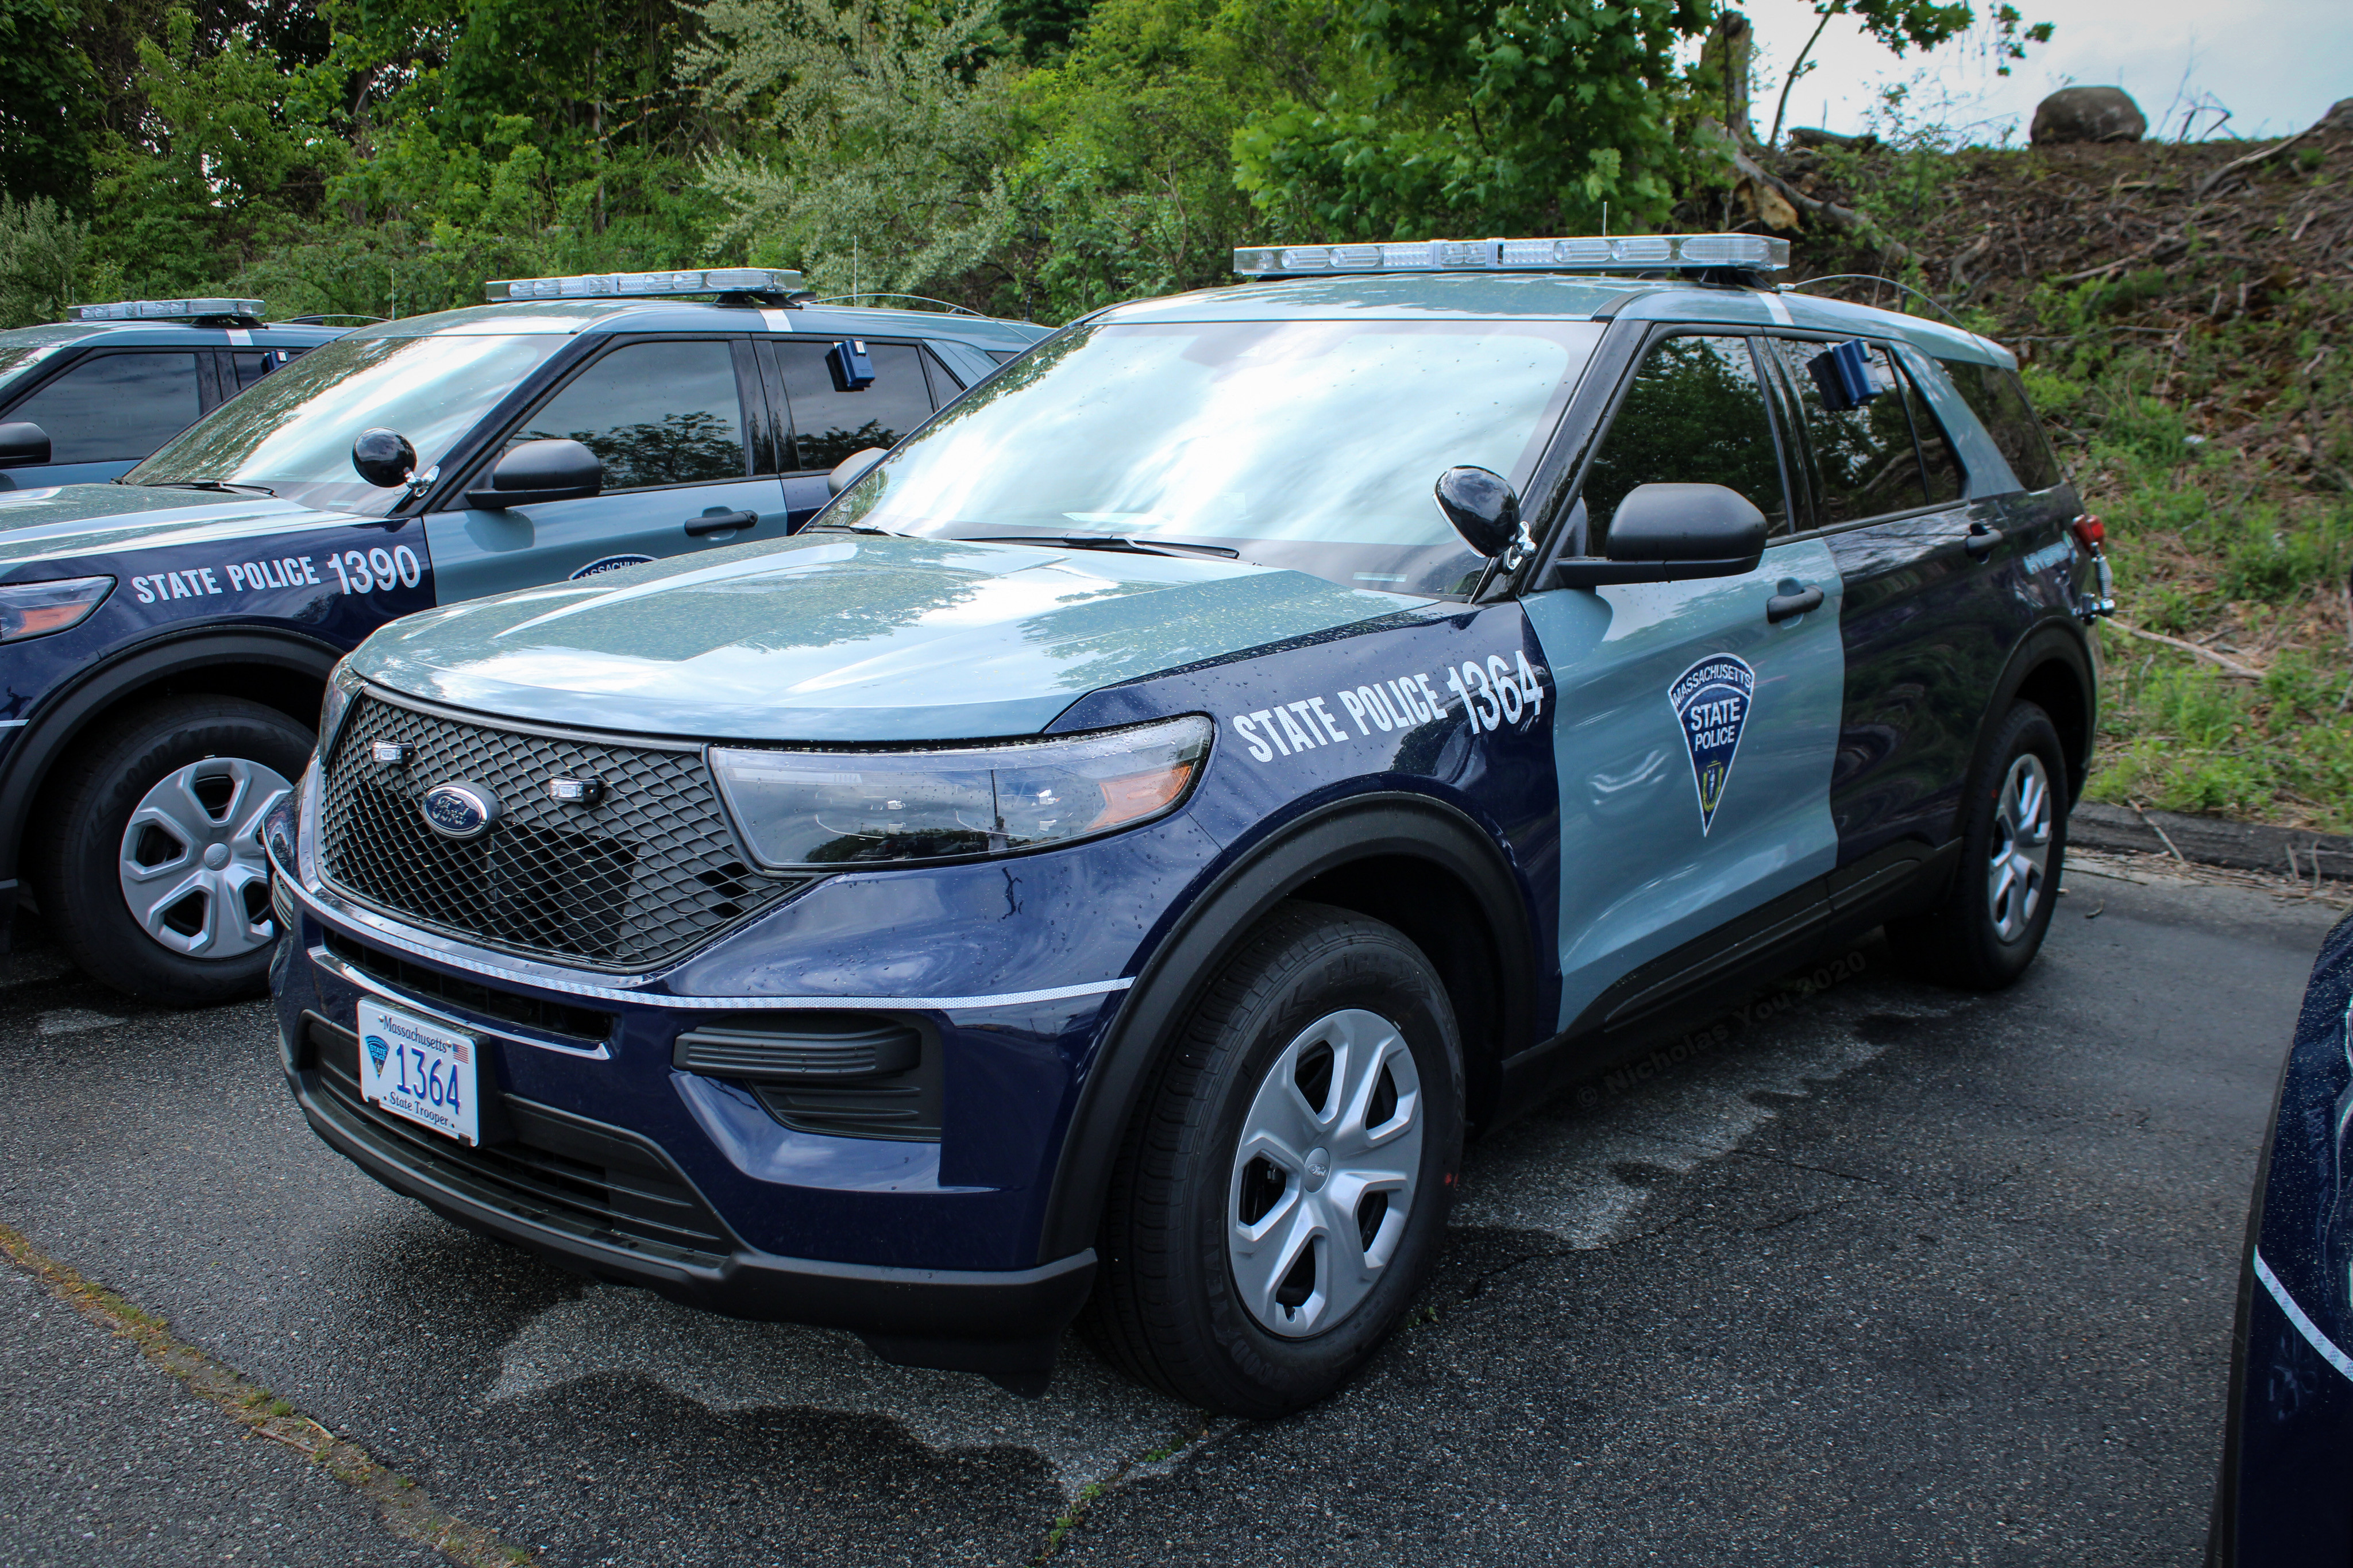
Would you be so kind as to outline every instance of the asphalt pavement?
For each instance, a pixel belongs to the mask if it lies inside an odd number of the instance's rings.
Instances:
[[[315,1141],[285,1095],[260,1004],[181,1014],[141,1007],[79,981],[35,938],[0,967],[0,1225],[404,1477],[434,1507],[550,1565],[838,1563],[2195,1563],[2211,1494],[2238,1248],[2257,1142],[2311,957],[2337,910],[2249,888],[2128,879],[2074,868],[2042,962],[2010,993],[1967,996],[1896,979],[1870,942],[1474,1146],[1450,1246],[1419,1313],[1356,1385],[1320,1407],[1273,1424],[1216,1421],[1119,1381],[1074,1343],[1046,1399],[1023,1402],[976,1379],[884,1366],[846,1335],[716,1319],[569,1276],[449,1226],[369,1182]],[[30,1275],[0,1264],[0,1563],[403,1564],[437,1559],[381,1524],[366,1500],[285,1445],[262,1440]]]

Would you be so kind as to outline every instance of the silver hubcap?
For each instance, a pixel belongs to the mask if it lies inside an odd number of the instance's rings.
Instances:
[[[121,845],[119,869],[121,889],[134,920],[157,942],[176,952],[205,959],[232,959],[267,945],[276,938],[268,899],[269,868],[259,832],[266,815],[291,791],[290,783],[266,765],[237,758],[212,758],[178,769],[156,784],[132,811]]]
[[[1353,1009],[1330,1014],[1303,1030],[1273,1062],[1249,1108],[1233,1163],[1228,1207],[1229,1264],[1241,1301],[1256,1321],[1277,1335],[1305,1338],[1346,1320],[1377,1283],[1403,1236],[1415,1193],[1423,1136],[1419,1079],[1410,1051],[1395,1026],[1373,1012]]]
[[[1992,849],[1988,866],[1989,908],[1997,937],[2006,942],[2018,940],[2028,928],[2045,896],[2052,839],[2052,793],[2048,775],[2040,757],[2031,752],[2016,759],[2008,772],[1997,801]]]

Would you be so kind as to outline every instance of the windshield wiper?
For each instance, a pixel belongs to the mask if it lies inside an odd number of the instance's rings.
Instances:
[[[142,481],[138,488],[182,488],[229,494],[255,493],[275,499],[275,490],[258,484],[208,479],[176,481]]]
[[[968,542],[1047,544],[1070,548],[1175,555],[1195,554],[1238,560],[1240,551],[1226,547],[1177,542],[1143,541],[1124,537],[1092,534],[1031,534],[952,536]]]

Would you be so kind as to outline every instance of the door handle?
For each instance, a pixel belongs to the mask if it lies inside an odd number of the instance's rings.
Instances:
[[[1819,608],[1824,601],[1823,591],[1818,586],[1809,586],[1796,592],[1777,594],[1768,598],[1766,611],[1768,623],[1777,624]]]
[[[2004,538],[2003,531],[1978,521],[1972,521],[1964,542],[1967,552],[1974,559],[1982,561]]]
[[[686,520],[683,530],[691,537],[757,526],[760,516],[756,511],[738,510],[730,512],[708,514]]]

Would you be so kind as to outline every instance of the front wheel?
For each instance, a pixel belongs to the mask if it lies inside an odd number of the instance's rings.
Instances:
[[[41,907],[69,956],[91,977],[142,999],[181,1005],[215,1004],[262,990],[276,932],[269,900],[269,868],[259,831],[266,814],[290,793],[312,746],[311,731],[276,710],[234,698],[202,697],[145,706],[112,723],[68,762],[48,797],[55,830],[36,853]]]
[[[1989,748],[1985,766],[1965,795],[1960,862],[1943,904],[1922,917],[1888,922],[1887,936],[1898,963],[1922,977],[1971,989],[1989,990],[2008,986],[2022,974],[2039,951],[2052,915],[2063,866],[2066,826],[2065,755],[2055,728],[2041,707],[2021,701],[2010,710]]]
[[[1163,1067],[1115,1169],[1105,1213],[1091,1336],[1128,1373],[1204,1409],[1250,1416],[1275,1416],[1324,1397],[1353,1376],[1396,1325],[1429,1271],[1451,1200],[1462,1141],[1462,1060],[1453,1014],[1439,976],[1416,946],[1389,926],[1332,908],[1294,902],[1268,919],[1219,976]]]

